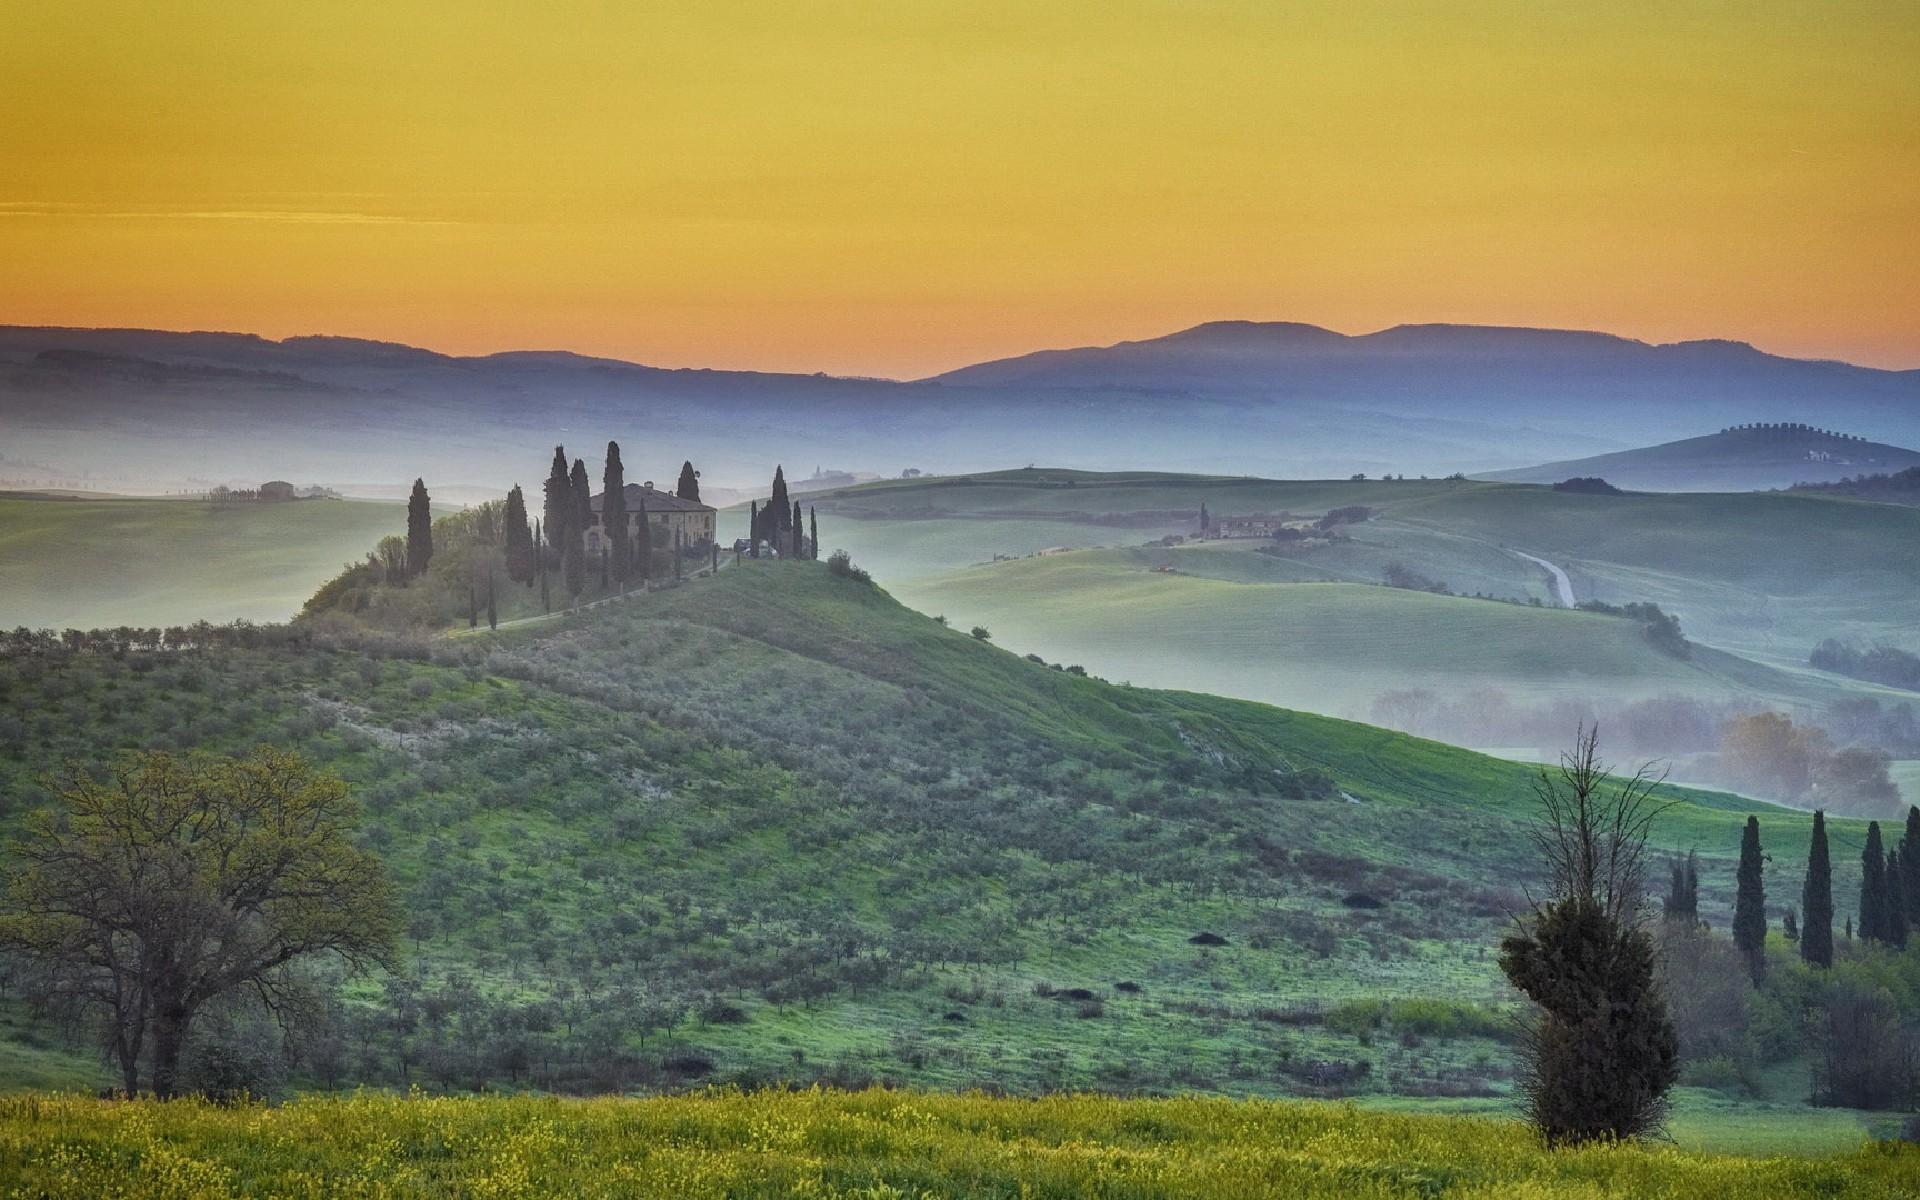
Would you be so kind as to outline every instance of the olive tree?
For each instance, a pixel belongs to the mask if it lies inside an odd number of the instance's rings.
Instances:
[[[215,999],[249,990],[277,1013],[293,993],[289,964],[314,955],[338,955],[350,968],[391,963],[400,921],[381,862],[349,839],[358,810],[344,783],[288,752],[263,747],[246,758],[139,753],[123,754],[98,774],[74,764],[52,786],[55,804],[28,816],[14,845],[0,911],[0,945],[15,953],[40,999],[101,1016],[103,1038],[130,1094],[140,1091],[140,1063],[146,1058],[150,1091],[165,1098],[178,1092],[182,1052],[196,1014]]]

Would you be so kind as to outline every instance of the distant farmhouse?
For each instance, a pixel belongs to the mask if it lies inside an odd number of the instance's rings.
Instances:
[[[627,484],[623,490],[628,538],[637,538],[642,507],[652,530],[652,545],[662,547],[682,546],[687,549],[707,546],[715,541],[717,513],[715,509],[696,500],[683,499],[669,492],[657,490],[649,480],[643,484]],[[594,556],[610,544],[603,534],[602,517],[605,492],[591,496],[591,524],[584,532],[586,550]]]
[[[1204,536],[1213,539],[1247,539],[1272,538],[1285,526],[1289,518],[1283,515],[1258,515],[1230,516],[1214,518]]]

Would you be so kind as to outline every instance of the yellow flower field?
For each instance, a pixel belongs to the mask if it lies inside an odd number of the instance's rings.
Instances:
[[[1487,1119],[1366,1113],[1337,1104],[1202,1099],[1137,1100],[1078,1095],[1033,1100],[872,1090],[863,1092],[737,1093],[639,1099],[439,1098],[372,1095],[237,1108],[26,1095],[0,1098],[0,1196],[86,1199],[223,1197],[686,1197],[1178,1197],[1672,1197],[1676,1199],[1920,1196],[1920,1147],[1876,1144],[1828,1158],[1740,1157],[1632,1147],[1546,1152],[1517,1123]]]

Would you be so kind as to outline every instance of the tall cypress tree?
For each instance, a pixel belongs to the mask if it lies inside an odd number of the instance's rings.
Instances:
[[[1902,890],[1903,906],[1910,933],[1920,926],[1920,806],[1910,806],[1902,839],[1899,846],[1899,884]]]
[[[749,556],[757,559],[759,555],[760,527],[761,523],[757,503],[750,500],[749,541]]]
[[[1862,856],[1862,879],[1857,930],[1862,940],[1885,942],[1888,936],[1886,906],[1887,889],[1882,838],[1878,821],[1869,823],[1867,840]]]
[[[547,560],[551,564],[557,564],[559,551],[565,546],[574,511],[571,496],[571,482],[563,446],[556,446],[549,476],[544,484],[544,536]]]
[[[787,509],[789,503],[788,490],[782,466],[777,465],[772,485],[772,496],[768,507],[770,511],[769,526],[769,543],[777,547],[780,543],[778,533],[785,525],[788,518]]]
[[[653,545],[650,518],[643,498],[637,507],[631,554],[633,565],[633,576],[645,584],[650,578]]]
[[[810,533],[809,538],[812,548],[811,557],[816,560],[820,557],[820,547],[817,522],[817,514],[813,506],[809,506],[808,511]],[[1920,823],[1915,824],[1916,829],[1920,829]],[[1916,815],[1920,815],[1918,811]]]
[[[1898,850],[1889,850],[1886,857],[1886,902],[1885,906],[1887,941],[1894,948],[1905,948],[1909,932],[1909,920],[1906,910],[1901,857]]]
[[[1666,920],[1689,926],[1698,925],[1698,894],[1697,855],[1690,850],[1685,859],[1677,859],[1671,862],[1669,892],[1663,903],[1663,915]]]
[[[803,542],[804,526],[802,516],[802,507],[799,501],[794,501],[792,506],[791,527],[793,557],[797,560],[803,558]]]
[[[517,483],[508,493],[504,520],[505,528],[504,539],[506,571],[510,580],[531,585],[534,579],[533,542],[522,490]]]
[[[681,499],[696,502],[700,502],[700,493],[697,473],[690,461],[684,461],[676,487],[675,495]]]
[[[1831,967],[1833,949],[1831,869],[1823,812],[1817,810],[1814,815],[1806,875],[1803,887],[1800,951],[1803,960],[1817,967]]]
[[[406,545],[406,572],[409,577],[416,577],[425,573],[433,553],[431,525],[432,521],[429,495],[422,479],[416,478],[410,496],[408,506]]]
[[[543,533],[543,523],[537,519],[534,528],[534,550],[538,576],[540,597],[543,613],[551,612],[548,578],[547,549]]]
[[[612,578],[619,583],[623,592],[630,573],[631,544],[626,513],[624,489],[624,469],[618,443],[609,440],[603,477],[602,525]]]
[[[1199,522],[1199,528],[1202,533],[1208,532],[1210,524],[1210,518],[1207,506],[1204,502],[1200,505]]]
[[[1737,877],[1737,889],[1732,931],[1734,943],[1745,958],[1750,976],[1757,983],[1764,974],[1766,925],[1763,874],[1763,861],[1757,817],[1750,815],[1743,834]]]
[[[583,459],[575,458],[569,477],[569,491],[573,501],[572,520],[572,531],[584,542],[584,533],[593,523],[591,505],[591,484]]]

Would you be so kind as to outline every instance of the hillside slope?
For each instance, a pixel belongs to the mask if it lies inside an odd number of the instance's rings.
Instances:
[[[191,500],[29,498],[0,494],[0,628],[191,624],[196,621],[280,621],[293,616],[316,587],[350,561],[360,560],[381,537],[405,531],[405,505],[333,500],[218,505]]]
[[[440,640],[322,639],[303,629],[256,632],[204,650],[13,651],[0,661],[0,789],[9,822],[44,795],[40,778],[63,759],[140,746],[237,750],[264,740],[300,749],[352,781],[369,809],[363,837],[388,860],[411,915],[407,972],[352,988],[305,1061],[332,1079],[460,1085],[528,1078],[551,1088],[671,1086],[719,1077],[1273,1093],[1501,1094],[1506,1078],[1503,1025],[1484,1008],[1507,1000],[1488,952],[1530,867],[1519,825],[1531,813],[1527,769],[1383,730],[1201,695],[1119,687],[1033,664],[913,613],[878,590],[801,563],[749,563],[717,577],[515,632]],[[1725,914],[1740,820],[1753,810],[1781,848],[1806,838],[1806,817],[1704,792],[1663,818],[1660,844],[1701,850],[1707,911]],[[1339,1000],[1414,995],[1464,1007],[1453,1032],[1420,1045],[1377,1044],[1328,1017]],[[1857,861],[1858,827],[1835,821],[1835,863]]]
[[[1481,478],[1505,482],[1554,483],[1572,478],[1602,477],[1619,488],[1648,491],[1728,491],[1786,489],[1798,483],[1833,481],[1865,474],[1885,474],[1920,465],[1920,451],[1797,425],[1784,427],[1741,427],[1644,448],[1548,463],[1535,467],[1485,473]]]

